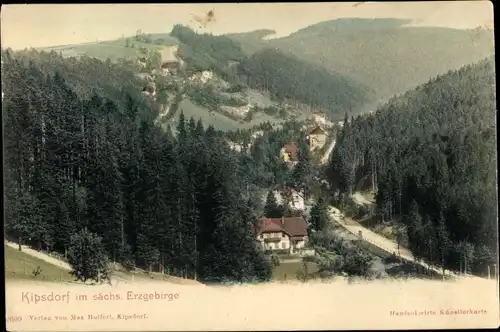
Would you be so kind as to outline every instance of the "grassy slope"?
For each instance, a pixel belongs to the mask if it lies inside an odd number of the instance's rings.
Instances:
[[[273,270],[272,280],[281,281],[297,281],[297,276],[303,268],[303,262],[283,262]],[[308,270],[308,274],[309,278],[314,278],[318,270],[318,265],[312,262],[307,262]]]
[[[67,271],[59,267],[8,246],[4,245],[5,273],[6,280],[12,280],[19,279],[32,281],[59,282],[74,282],[75,278]],[[199,284],[196,280],[184,279],[167,275],[163,275],[159,273],[153,273],[149,275],[144,271],[138,270],[133,273],[120,269],[113,272],[114,276],[120,278],[121,281],[131,282],[133,280],[137,282],[148,281],[165,281],[176,284]],[[33,273],[39,266],[42,272],[36,277]]]
[[[177,39],[166,34],[152,34],[151,36],[153,40],[160,38],[164,39],[163,45],[154,44],[139,42],[135,41],[133,37],[128,37],[121,39],[91,43],[59,46],[44,48],[42,50],[49,51],[53,50],[59,52],[61,52],[63,56],[68,57],[85,54],[90,57],[94,57],[103,60],[109,59],[116,60],[123,58],[128,59],[136,57],[139,53],[139,48],[144,47],[153,50],[161,51],[164,46],[171,46],[179,43]],[[135,48],[126,47],[126,40],[130,40],[130,44],[135,44]]]
[[[290,52],[301,58],[357,80],[373,89],[381,102],[396,94],[402,93],[420,84],[437,75],[469,63],[475,62],[494,53],[493,34],[488,31],[470,31],[432,27],[402,27],[404,20],[386,19],[342,19],[314,24],[287,37],[267,40],[261,38],[273,34],[273,30],[260,30],[248,33],[230,34],[228,36],[240,42],[248,55],[267,47],[277,47],[285,52]],[[102,59],[110,58],[115,59],[122,57],[129,58],[137,55],[139,47],[158,49],[161,45],[139,43],[135,42],[136,48],[125,48],[125,40],[133,37],[128,37],[120,40],[46,48],[60,51],[66,56],[73,56],[83,52],[90,56]],[[163,37],[165,46],[177,44],[177,40],[165,33],[151,34],[153,40]],[[375,105],[366,105],[370,110]]]
[[[4,245],[5,258],[5,279],[24,279],[36,281],[41,281],[66,282],[73,281],[74,277],[67,271],[56,266],[10,247]],[[41,267],[41,273],[35,277],[32,272],[38,268],[36,267]]]
[[[200,117],[204,125],[207,127],[211,124],[216,129],[225,131],[249,128],[257,124],[269,121],[272,123],[278,123],[283,121],[263,114],[256,115],[252,121],[243,123],[233,120],[219,113],[214,113],[214,116],[210,115],[209,111],[205,108],[193,104],[188,98],[180,102],[178,114],[180,114],[180,110],[183,110],[185,116],[188,120],[191,116],[197,121]],[[175,127],[177,116],[171,121]]]
[[[134,41],[132,37],[110,41],[73,45],[68,45],[45,48],[43,50],[48,51],[55,50],[53,51],[61,52],[63,56],[68,57],[76,56],[82,54],[102,60],[106,60],[108,58],[112,60],[117,60],[121,58],[132,58],[137,56],[140,47],[144,47],[160,51],[163,47],[178,44],[177,39],[167,34],[159,34],[150,34],[153,40],[161,38],[164,39],[164,46],[160,45],[143,43]],[[209,114],[207,109],[194,105],[190,100],[184,100],[180,106],[184,111],[187,118],[192,116],[196,119],[201,118],[205,126],[213,125],[216,129],[225,130],[231,130],[248,128],[260,123],[268,121],[275,122],[282,122],[281,120],[262,114],[255,116],[254,120],[249,123],[241,123],[233,120],[221,114],[216,113],[214,118]],[[135,43],[135,48],[125,47],[127,38],[131,43]],[[175,118],[173,121],[175,126]]]
[[[345,19],[319,23],[301,30],[287,37],[267,40],[261,40],[270,31],[259,31],[246,34],[227,35],[240,42],[247,54],[266,47],[274,47],[290,52],[303,59],[315,63],[364,83],[375,91],[378,97],[385,99],[410,89],[436,75],[485,58],[494,52],[493,33],[486,31],[470,31],[431,27],[400,27],[406,22],[397,20],[375,20]]]

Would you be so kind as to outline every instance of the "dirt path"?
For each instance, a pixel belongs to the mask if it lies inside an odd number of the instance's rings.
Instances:
[[[29,246],[22,245],[22,252],[51,264],[59,267],[65,270],[70,271],[72,270],[71,266],[66,262],[50,255],[42,252],[40,252],[28,247]],[[19,245],[17,243],[6,241],[3,242],[8,246],[17,250],[19,249]]]
[[[171,276],[163,276],[158,273],[156,273],[154,278],[142,273],[134,273],[119,271],[113,271],[110,280],[113,285],[116,285],[121,283],[130,284],[158,282],[162,283],[183,284],[191,284],[200,285],[202,284],[194,280],[178,278]],[[26,254],[44,261],[67,271],[71,271],[72,269],[68,263],[46,253],[35,250],[23,244],[22,248],[22,252]],[[17,243],[4,240],[5,245],[18,250],[19,247]],[[168,281],[164,278],[170,279]]]
[[[21,245],[22,252],[31,256],[37,258],[62,269],[68,271],[72,270],[71,266],[66,262],[62,260],[43,252],[38,251],[31,248],[25,245]],[[121,276],[114,274],[111,277],[111,282],[114,283],[123,282],[127,283],[129,280]],[[6,245],[17,250],[19,249],[19,245],[16,243],[4,240],[5,245]]]
[[[325,153],[321,160],[322,165],[323,164],[327,163],[332,152],[335,146],[336,142],[337,141],[333,140],[328,148]]]

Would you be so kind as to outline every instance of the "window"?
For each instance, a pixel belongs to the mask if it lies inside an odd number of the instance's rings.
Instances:
[[[282,249],[286,249],[286,243],[283,242],[282,245]]]

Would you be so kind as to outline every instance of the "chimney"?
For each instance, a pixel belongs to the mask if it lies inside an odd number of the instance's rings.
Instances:
[[[284,225],[284,216],[282,216],[281,221],[282,225]]]

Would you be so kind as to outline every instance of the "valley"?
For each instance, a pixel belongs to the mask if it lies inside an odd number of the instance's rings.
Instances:
[[[423,278],[428,279],[497,278],[496,215],[495,92],[492,31],[407,27],[402,20],[383,19],[377,20],[342,19],[315,24],[284,38],[264,39],[268,31],[218,36],[200,33],[178,24],[168,33],[146,33],[142,31],[119,40],[18,51],[2,50],[2,107],[5,113],[6,233],[11,241],[6,242],[7,278],[35,281],[132,283],[153,280],[172,283],[221,284],[324,279],[339,277],[371,279]]]

